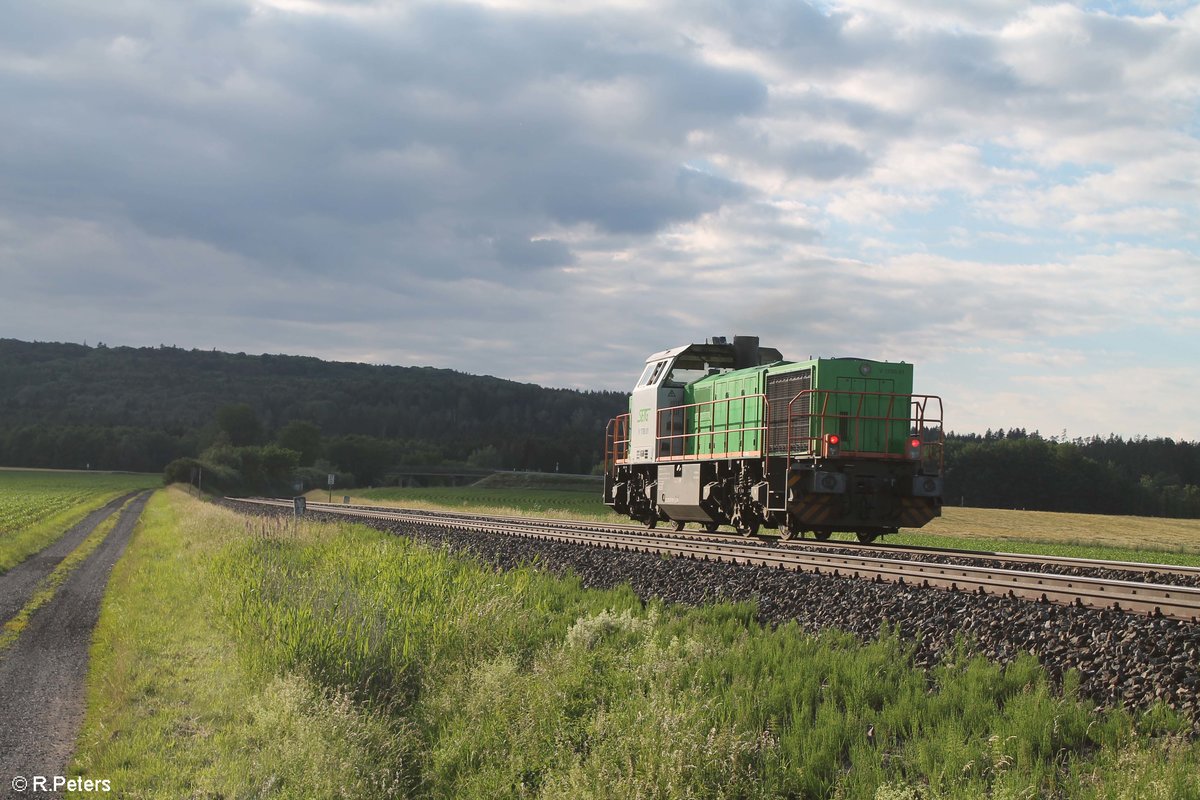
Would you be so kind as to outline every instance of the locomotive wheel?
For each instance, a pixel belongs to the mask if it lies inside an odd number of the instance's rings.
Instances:
[[[674,530],[678,532],[684,530],[687,524],[683,521],[674,521],[673,526]]]
[[[743,537],[749,538],[754,536],[758,533],[759,527],[759,523],[755,521],[753,522],[744,523],[738,527],[737,530]]]
[[[656,528],[658,520],[656,515],[652,512],[645,517],[643,517],[641,521],[645,528],[651,530]]]
[[[857,540],[861,543],[868,544],[873,542],[879,534],[867,532],[860,532],[856,534]]]
[[[825,541],[829,540],[832,532],[828,530],[815,530],[814,533],[814,537],[819,541]]]
[[[789,541],[795,538],[796,534],[795,530],[791,526],[784,524],[779,527],[780,538],[784,541]]]
[[[713,533],[717,532],[720,526],[718,522],[709,522],[704,524],[704,530],[709,533]]]

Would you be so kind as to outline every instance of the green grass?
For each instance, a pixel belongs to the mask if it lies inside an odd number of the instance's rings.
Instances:
[[[0,574],[7,571],[33,554],[45,548],[88,514],[118,496],[127,492],[161,485],[161,476],[152,474],[0,469]]]
[[[1200,556],[1200,519],[1183,519],[976,508],[963,508],[950,506],[943,509],[943,516],[921,529],[922,533],[953,536],[1002,543],[1000,549],[1011,549],[1011,541],[1028,542],[1051,546],[1091,547],[1131,552],[1171,553]]]
[[[599,498],[604,484],[602,476],[533,472],[505,471],[492,474],[473,484],[473,488],[512,489],[527,489],[581,492]]]
[[[240,523],[177,491],[158,492],[148,504],[126,552],[113,571],[90,652],[87,711],[70,774],[112,780],[113,796],[128,798],[313,798],[402,796],[397,776],[403,765],[403,729],[370,710],[354,705],[344,693],[316,684],[298,673],[251,675],[239,654],[245,648],[214,613],[214,593],[208,560],[246,534]],[[67,796],[87,798],[93,794],[81,793]]]
[[[866,645],[845,634],[807,635],[792,625],[764,630],[750,605],[719,605],[696,609],[642,604],[627,587],[598,592],[527,568],[501,572],[361,526],[245,520],[174,491],[158,495],[114,576],[93,650],[88,715],[73,771],[112,778],[120,796],[535,798],[827,797],[870,798],[1080,797],[1200,798],[1200,746],[1177,736],[1183,722],[1161,707],[1139,718],[1119,711],[1098,714],[1076,696],[1073,678],[1059,695],[1032,657],[1001,668],[959,651],[930,675],[912,667],[907,645],[888,634]]]
[[[613,513],[601,500],[601,490],[558,489],[535,486],[508,487],[491,484],[477,484],[463,487],[399,488],[398,487],[346,490],[342,494],[349,493],[353,502],[396,504],[411,507],[440,508],[465,511],[484,511],[528,515],[549,515],[565,518],[627,522],[628,518]],[[326,501],[329,493],[314,491],[309,496]],[[335,493],[334,500],[339,502],[341,495]]]

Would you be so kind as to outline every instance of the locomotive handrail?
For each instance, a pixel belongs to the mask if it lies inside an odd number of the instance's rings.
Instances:
[[[604,462],[604,473],[608,474],[611,466],[628,460],[629,428],[630,414],[621,414],[607,422],[605,433]],[[624,435],[623,439],[617,437]]]
[[[905,435],[920,435],[921,443],[917,460],[925,461],[927,451],[936,451],[940,473],[944,464],[944,435],[942,402],[940,396],[846,390],[806,389],[794,396],[788,403],[787,424],[787,456],[808,455],[814,457],[822,455],[820,446],[827,435],[834,433],[844,437],[848,435],[839,429],[843,420],[848,425],[853,421],[854,429],[850,443],[856,448],[861,444],[863,422],[883,423],[884,450],[867,450],[844,447],[841,451],[842,456],[862,455],[887,459],[907,459],[908,455],[903,449],[898,453],[891,452],[893,425],[903,424]],[[853,414],[835,409],[830,411],[831,400],[837,397],[845,397],[853,403],[853,398],[858,398]],[[886,413],[863,414],[867,398],[887,399]],[[809,419],[809,436],[794,437],[796,419]],[[810,401],[808,410],[797,414],[794,407],[797,401],[807,396]],[[905,416],[896,415],[896,400],[905,397],[908,408]],[[828,430],[830,420],[836,421],[838,430]],[[936,431],[936,440],[928,440],[927,434]],[[936,401],[937,406],[936,418],[932,413],[932,404]]]
[[[867,456],[875,458],[901,460],[909,458],[907,452],[890,452],[894,427],[902,424],[905,436],[918,435],[922,438],[918,460],[924,461],[936,453],[939,473],[944,468],[944,436],[942,400],[939,396],[847,390],[806,389],[792,397],[787,406],[786,453],[776,455],[817,457],[822,455],[821,443],[827,433],[836,432],[844,436],[840,430],[830,431],[828,421],[854,423],[853,435],[841,450],[841,456]],[[715,459],[746,456],[765,457],[772,455],[770,403],[765,394],[757,393],[662,408],[656,412],[654,462]],[[604,469],[607,474],[617,464],[629,462],[630,414],[621,414],[609,421],[605,432]],[[883,423],[884,450],[858,449],[864,423]],[[760,401],[760,425],[745,425],[747,401]],[[708,408],[710,430],[689,430],[689,416],[698,423],[702,408]],[[886,399],[886,409],[881,413],[863,413],[869,398]],[[829,407],[837,397],[847,397],[854,406],[853,415]],[[801,437],[795,435],[797,421],[808,417],[810,435]],[[740,404],[741,424],[732,428],[729,419],[734,402]],[[718,429],[715,420],[718,403],[726,407],[725,427]],[[745,446],[747,434],[760,433],[759,448],[747,450]],[[726,452],[711,452],[717,436],[725,436]],[[809,411],[797,412],[794,405],[806,395],[810,400]],[[896,405],[901,398],[906,399],[907,415],[898,415]],[[680,453],[668,446],[664,455],[663,442],[681,442]],[[735,436],[740,444],[738,450],[729,450],[729,443]],[[710,452],[704,452],[701,443],[707,437]],[[689,439],[694,444],[693,452],[687,452]]]
[[[659,409],[656,421],[656,448],[655,461],[698,460],[765,455],[767,448],[769,410],[766,394],[759,393],[727,398],[715,398],[711,400]],[[711,406],[710,430],[688,432],[687,427],[688,418],[687,409],[696,408],[695,419],[699,422],[701,406]],[[747,400],[761,399],[761,426],[745,426]],[[734,402],[740,402],[742,426],[737,428],[729,427],[729,409]],[[759,449],[745,450],[746,433],[761,432]],[[724,429],[716,429],[716,407],[718,403],[726,404],[726,420]],[[662,455],[662,442],[681,440],[681,453],[675,454],[669,446],[667,455]],[[722,453],[711,452],[717,435],[726,437],[726,451]],[[740,450],[734,451],[729,449],[729,441],[734,435],[738,435]],[[700,437],[708,437],[709,453],[701,452]],[[665,435],[661,434],[664,414],[670,414],[667,426],[669,433]],[[682,433],[674,433],[677,414],[682,420]],[[687,442],[688,438],[694,438],[694,453],[687,453]]]

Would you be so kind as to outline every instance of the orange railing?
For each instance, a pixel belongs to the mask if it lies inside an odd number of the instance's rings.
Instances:
[[[604,471],[608,475],[611,466],[628,461],[629,431],[630,414],[624,414],[611,419],[606,426],[604,453]]]
[[[660,409],[658,413],[656,432],[656,446],[657,460],[740,458],[748,456],[761,457],[766,450],[768,408],[765,394],[753,394],[729,398],[723,398]],[[699,421],[704,408],[708,409],[710,429],[702,432],[686,430],[689,416]],[[762,424],[747,425],[747,401],[757,401],[749,408]],[[758,433],[758,448],[746,449],[746,436],[751,433]],[[724,404],[725,420],[721,428],[716,427],[717,404]],[[735,403],[740,403],[740,422],[731,423],[730,418]],[[715,451],[717,436],[726,444],[721,452]],[[731,442],[736,437],[739,447],[733,450]],[[707,440],[708,448],[702,446],[702,440]],[[689,442],[693,447],[689,453]]]
[[[824,435],[836,432],[843,440],[839,455],[892,459],[909,459],[907,440],[912,436],[921,438],[919,461],[936,462],[939,473],[944,467],[944,440],[942,399],[936,396],[812,389],[799,392],[787,405],[785,450],[779,453],[772,446],[772,428],[778,433],[779,421],[771,419],[769,404],[764,393],[719,399],[657,410],[654,461],[669,461],[772,456],[823,456]],[[630,414],[622,414],[609,421],[605,431],[604,468],[607,474],[613,465],[629,461]],[[882,449],[860,449],[865,428],[873,427],[876,440],[883,443]],[[704,431],[688,430],[688,419],[700,420],[703,408],[708,408],[710,429]],[[725,426],[719,429],[715,422],[718,404],[725,404]],[[741,421],[730,423],[730,413],[735,403],[740,404]],[[746,449],[746,436],[758,433],[758,447]],[[754,401],[753,424],[746,424],[747,401]],[[809,408],[796,410],[795,405],[805,397]],[[726,445],[720,453],[715,449],[718,436]],[[738,439],[738,449],[731,449],[731,440]],[[903,399],[904,414],[897,412]],[[803,431],[802,421],[807,421],[807,432]],[[898,452],[891,450],[897,442]]]
[[[842,439],[840,456],[867,456],[876,458],[909,459],[906,439],[918,436],[921,440],[919,460],[924,461],[936,456],[939,472],[943,466],[944,452],[943,410],[941,398],[936,396],[837,390],[808,389],[799,393],[788,403],[786,455],[821,455],[825,435],[836,434]],[[875,441],[882,442],[882,448],[860,448],[864,441],[864,428],[870,429]],[[808,422],[807,435],[795,435],[804,420]],[[795,410],[795,403],[807,399],[807,409]],[[904,413],[898,415],[896,405],[904,399]],[[892,452],[891,447],[898,442],[898,452]]]

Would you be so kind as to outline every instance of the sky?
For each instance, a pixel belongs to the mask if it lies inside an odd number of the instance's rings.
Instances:
[[[6,6],[0,46],[0,337],[315,355],[326,359],[442,367],[559,387],[629,390],[649,353],[718,335],[753,334],[791,358],[852,356],[914,363],[917,391],[942,396],[950,430],[1022,427],[1048,436],[1145,435],[1200,441],[1200,6],[1191,2],[1032,3],[1009,0],[782,0],[374,2],[347,0],[50,0]]]

